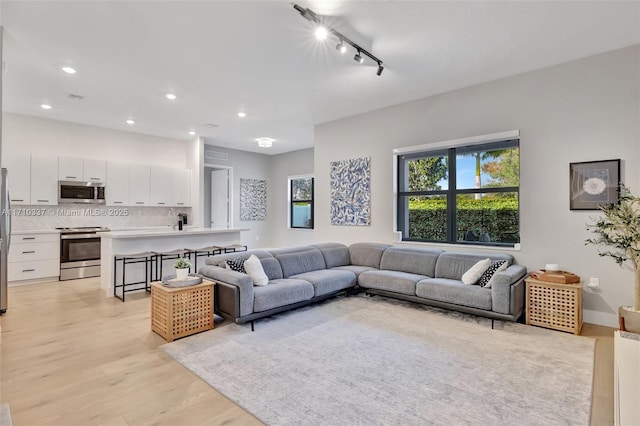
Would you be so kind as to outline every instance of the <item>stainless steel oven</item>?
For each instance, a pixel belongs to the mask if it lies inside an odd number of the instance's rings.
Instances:
[[[108,231],[108,228],[92,227],[81,227],[77,228],[58,228],[61,232],[61,242],[60,281],[67,280],[100,276],[101,242],[99,232]]]

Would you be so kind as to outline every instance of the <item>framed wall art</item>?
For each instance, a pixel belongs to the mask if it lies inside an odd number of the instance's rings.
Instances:
[[[619,196],[620,172],[620,159],[610,160],[570,163],[570,210],[598,210],[600,205],[605,205],[618,202]]]

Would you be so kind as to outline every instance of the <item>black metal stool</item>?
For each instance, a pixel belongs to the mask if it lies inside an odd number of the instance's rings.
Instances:
[[[114,285],[114,296],[125,302],[125,292],[143,290],[150,293],[150,276],[152,276],[152,267],[155,256],[154,252],[141,252],[143,253],[129,254],[118,254],[114,255],[113,283]],[[126,283],[126,265],[138,264],[143,263],[145,264],[145,280],[143,281],[132,282]],[[117,284],[117,267],[118,261],[122,261],[122,280],[121,284]],[[138,287],[129,289],[126,287],[139,285],[144,283],[144,287]],[[122,288],[122,297],[118,296],[117,292],[117,288]]]
[[[224,246],[219,247],[224,250],[224,253],[231,253],[243,251],[247,251],[247,245],[233,244],[232,245]]]
[[[164,252],[152,252],[156,257],[156,273],[155,277],[156,281],[162,280],[163,276],[163,262],[166,260],[174,260],[185,257],[190,257],[189,250],[185,249],[178,249]],[[189,267],[189,271],[191,274],[191,267]]]
[[[194,268],[194,272],[198,273],[197,272],[197,267],[198,257],[207,256],[207,257],[218,254],[222,254],[224,249],[218,246],[210,246],[197,249],[191,249],[187,248],[185,249],[188,253],[190,259],[193,254]]]

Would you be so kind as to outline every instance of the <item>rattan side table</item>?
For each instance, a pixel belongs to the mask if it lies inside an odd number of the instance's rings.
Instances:
[[[582,301],[582,288],[580,283],[572,284],[564,284],[540,281],[532,278],[526,278],[526,324],[539,326],[557,330],[580,334],[583,322]]]
[[[151,283],[151,329],[169,342],[176,339],[214,328],[214,282],[203,279],[201,284],[186,287],[174,288],[165,286],[160,282]]]

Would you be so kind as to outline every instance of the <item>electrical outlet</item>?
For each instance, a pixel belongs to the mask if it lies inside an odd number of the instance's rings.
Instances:
[[[592,288],[593,289],[598,289],[599,287],[599,278],[594,277],[590,277],[588,287]]]
[[[256,236],[256,241],[259,241],[260,237],[258,236]]]

